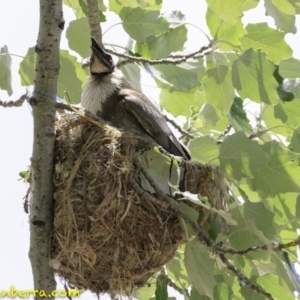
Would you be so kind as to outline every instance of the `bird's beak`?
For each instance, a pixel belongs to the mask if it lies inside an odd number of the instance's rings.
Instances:
[[[95,39],[96,38],[91,37],[91,41],[92,43],[91,48],[94,55],[98,58],[101,63],[105,66],[112,72],[113,72],[115,66],[112,60],[111,61],[111,56],[109,55],[100,47]],[[109,59],[110,57],[110,61]]]

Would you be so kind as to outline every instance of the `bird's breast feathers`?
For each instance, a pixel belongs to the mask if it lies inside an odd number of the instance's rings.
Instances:
[[[90,112],[96,115],[98,112],[103,110],[103,105],[111,95],[117,91],[121,85],[123,80],[123,74],[119,71],[102,77],[97,78],[92,75],[90,75],[88,79],[85,87],[82,94],[81,101],[81,106]]]

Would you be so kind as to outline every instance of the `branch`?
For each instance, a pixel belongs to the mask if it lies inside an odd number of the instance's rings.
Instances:
[[[148,173],[138,162],[136,162],[141,172],[153,188],[160,199],[155,198],[145,191],[136,183],[132,183],[134,187],[138,192],[143,194],[143,196],[153,202],[158,203],[165,209],[171,209],[188,224],[189,224],[194,231],[196,235],[201,243],[205,243],[209,247],[211,247],[213,251],[215,251],[227,268],[233,272],[238,278],[244,282],[247,287],[259,294],[263,295],[269,299],[273,299],[272,295],[262,290],[260,286],[250,283],[252,282],[240,271],[233,266],[228,260],[225,256],[225,253],[231,253],[236,251],[232,249],[226,250],[221,247],[223,245],[217,244],[206,235],[201,229],[198,224],[190,220],[188,216],[181,210],[177,202],[172,197],[165,195]]]
[[[96,0],[87,0],[88,8],[88,18],[91,31],[91,36],[93,36],[96,40],[102,49],[103,48],[102,37],[102,30],[100,24],[99,16],[99,12],[98,1]]]
[[[126,59],[117,64],[117,67],[120,67],[126,64],[135,62],[144,64],[147,63],[151,65],[164,64],[171,64],[176,65],[186,61],[191,58],[193,59],[197,59],[211,53],[212,49],[210,43],[208,46],[204,46],[202,47],[198,50],[194,52],[189,54],[169,57],[168,58],[158,59],[153,60],[140,57],[131,56],[126,54],[117,52],[110,49],[106,49],[107,52],[119,57],[124,58]]]
[[[0,99],[0,106],[5,107],[3,108],[10,107],[18,107],[22,106],[27,97],[27,94],[23,94],[18,100],[12,101],[14,100],[6,101],[1,101]]]
[[[45,93],[37,93],[33,92],[29,102],[32,106],[32,110],[34,119],[34,135],[32,160],[32,182],[31,180],[32,194],[30,204],[30,248],[29,253],[33,274],[35,290],[44,290],[47,296],[56,288],[55,276],[49,264],[50,258],[50,244],[53,221],[53,185],[52,181],[53,173],[54,148],[55,136],[54,124],[55,118],[55,100],[49,96],[57,93],[57,83],[60,65],[59,54],[59,48],[61,32],[64,27],[64,22],[62,8],[62,0],[40,0],[40,20],[37,44],[35,48],[36,56],[36,67],[34,91],[42,91]],[[38,294],[34,299],[43,299]],[[54,297],[49,297],[49,299],[54,299]]]

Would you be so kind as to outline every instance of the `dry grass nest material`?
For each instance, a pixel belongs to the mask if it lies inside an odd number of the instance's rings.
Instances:
[[[145,198],[133,186],[139,182],[139,169],[135,164],[137,157],[147,150],[152,145],[139,138],[124,134],[117,130],[104,124],[92,124],[82,117],[75,114],[62,114],[57,124],[56,156],[54,181],[55,187],[55,209],[54,230],[52,244],[52,264],[56,272],[70,284],[80,288],[88,289],[97,294],[105,292],[114,293],[129,294],[135,286],[142,286],[172,258],[178,246],[184,239],[180,225],[175,215],[158,207]]]
[[[136,163],[138,157],[153,145],[146,140],[123,133],[103,123],[90,122],[85,118],[74,113],[62,113],[56,124],[57,130],[55,156],[55,172],[54,176],[55,192],[55,203],[54,228],[51,246],[52,266],[57,274],[61,277],[71,286],[87,289],[97,294],[106,292],[129,295],[135,287],[142,286],[165,265],[168,261],[172,259],[179,245],[185,241],[186,237],[174,212],[165,209],[149,200],[142,189],[137,189],[140,181],[139,176],[140,172],[139,167]]]

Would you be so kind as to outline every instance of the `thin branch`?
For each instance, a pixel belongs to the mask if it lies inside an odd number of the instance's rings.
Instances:
[[[175,121],[170,119],[167,115],[164,115],[164,118],[171,124],[184,136],[189,138],[190,139],[194,139],[195,137],[187,131],[181,128]]]
[[[88,8],[88,18],[91,31],[91,36],[93,36],[96,40],[100,46],[102,48],[103,48],[102,35],[102,30],[100,24],[99,16],[99,12],[98,1],[96,0],[87,0]]]
[[[250,289],[257,293],[258,294],[266,297],[267,299],[274,300],[274,299],[271,294],[266,292],[260,287],[259,286],[252,283],[251,282],[245,275],[231,264],[225,256],[224,254],[218,254],[223,263],[225,264],[227,268],[233,272],[239,279],[242,282]]]
[[[6,101],[1,101],[0,99],[0,106],[5,107],[3,108],[12,107],[18,107],[22,106],[27,97],[27,94],[23,94],[18,100],[12,101],[14,100]]]
[[[114,55],[126,59],[120,63],[119,62],[118,67],[122,66],[128,63],[132,63],[134,62],[139,63],[143,63],[141,64],[147,63],[151,65],[164,64],[169,64],[176,65],[186,61],[191,58],[193,59],[197,59],[211,53],[212,48],[210,43],[208,46],[204,46],[199,49],[199,50],[189,54],[176,56],[172,56],[172,58],[155,59],[155,60],[148,59],[141,57],[131,56],[127,54],[121,53],[115,51],[110,49],[106,49],[107,52]]]
[[[138,162],[137,164],[141,172],[153,188],[160,199],[155,198],[149,194],[145,191],[142,192],[140,187],[135,183],[133,184],[135,189],[143,194],[143,196],[156,203],[159,203],[162,207],[167,209],[171,208],[180,217],[188,224],[189,224],[194,231],[200,242],[204,243],[215,251],[220,258],[229,270],[235,273],[237,277],[241,280],[252,290],[259,294],[263,295],[269,299],[273,299],[272,295],[262,290],[262,288],[257,285],[252,284],[248,278],[240,271],[233,266],[227,259],[225,256],[225,253],[235,252],[235,250],[231,249],[226,250],[221,247],[223,245],[217,244],[208,237],[201,229],[197,224],[190,220],[186,214],[181,210],[177,202],[172,197],[165,195],[148,173]],[[259,248],[258,246],[254,248]]]

